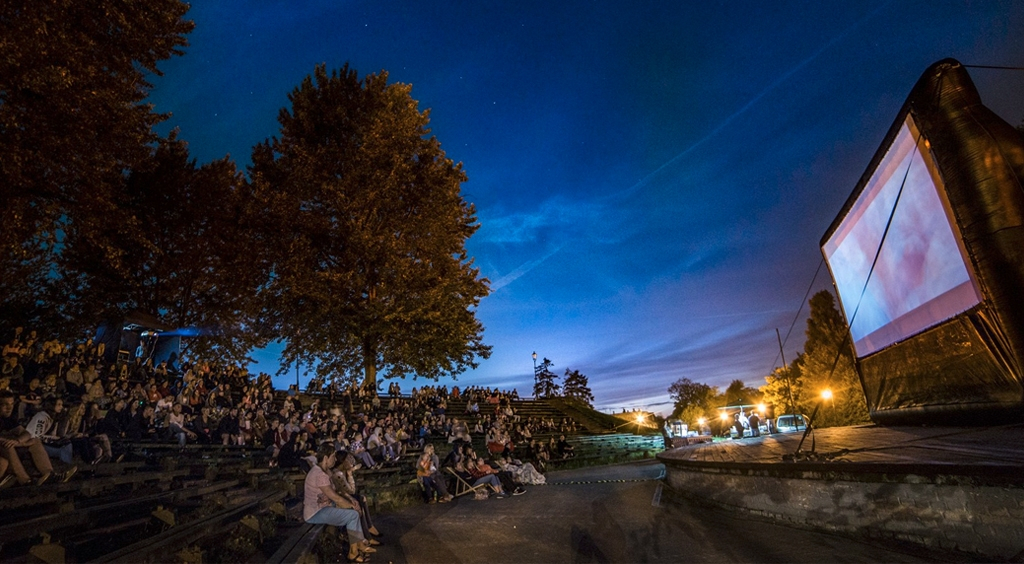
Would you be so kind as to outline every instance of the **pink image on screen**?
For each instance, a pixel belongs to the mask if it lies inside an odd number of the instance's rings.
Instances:
[[[833,275],[844,311],[848,318],[858,357],[863,357],[920,332],[969,309],[981,301],[940,194],[941,182],[925,140],[921,139],[909,114],[896,139],[839,227],[822,247]],[[891,225],[883,243],[882,238],[891,216]],[[872,272],[871,266],[877,252],[878,259]]]

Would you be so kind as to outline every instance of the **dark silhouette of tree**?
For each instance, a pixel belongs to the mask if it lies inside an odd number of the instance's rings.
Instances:
[[[777,406],[789,404],[784,385],[787,376],[792,387],[797,413],[809,415],[820,405],[813,425],[817,427],[842,426],[868,422],[869,418],[864,391],[854,367],[853,351],[850,343],[848,327],[842,313],[836,308],[835,299],[830,292],[823,290],[811,297],[804,350],[792,364],[784,370],[778,368],[767,380],[767,385],[761,388],[767,399]],[[822,394],[826,389],[832,392],[832,399],[822,399]]]
[[[803,393],[799,402],[806,414],[810,414],[817,402],[827,401],[819,410],[813,425],[820,427],[849,425],[867,422],[869,418],[864,392],[853,363],[853,352],[845,319],[836,307],[834,297],[830,292],[822,290],[810,298],[810,312],[807,323],[807,337],[802,358],[801,375]],[[833,394],[832,400],[823,400],[820,393],[828,388]]]
[[[187,349],[208,358],[219,358],[236,362],[245,362],[252,347],[266,344],[266,337],[258,329],[257,287],[266,281],[268,265],[251,229],[245,222],[244,205],[250,198],[248,184],[232,162],[225,158],[199,167],[189,155],[186,144],[173,138],[160,143],[149,167],[131,174],[128,180],[130,198],[124,204],[141,224],[147,226],[146,236],[133,244],[125,255],[131,274],[118,283],[116,270],[108,269],[104,285],[109,288],[121,288],[129,308],[153,314],[170,326],[196,328],[202,331],[201,338],[184,340]]]
[[[582,402],[591,407],[593,403],[594,399],[592,392],[589,386],[589,378],[577,370],[572,370],[566,369],[562,386],[562,396],[569,398],[573,398]]]
[[[715,401],[718,395],[718,390],[706,384],[693,381],[684,377],[671,384],[668,391],[675,404],[673,417],[679,419],[692,427],[696,426],[698,419],[703,418],[710,419],[714,417]]]
[[[46,323],[57,334],[70,334],[86,325],[94,327],[95,318],[78,318],[64,309],[66,305],[88,303],[103,310],[103,293],[87,271],[75,270],[66,260],[74,250],[100,258],[106,267],[126,275],[125,244],[145,231],[120,205],[125,196],[124,175],[148,159],[157,137],[151,128],[166,117],[155,113],[144,101],[150,88],[147,77],[160,74],[156,63],[180,53],[194,24],[183,19],[189,5],[177,0],[154,0],[140,3],[93,0],[56,0],[40,2],[5,2],[0,5],[0,37],[4,46],[0,64],[0,191],[0,318],[9,323]]]
[[[558,377],[555,373],[550,370],[553,364],[549,359],[545,358],[535,369],[535,382],[533,394],[535,398],[554,397],[559,395],[560,387],[556,381]]]
[[[379,369],[389,377],[412,375],[431,379],[459,374],[490,355],[490,348],[482,343],[483,328],[474,311],[489,287],[466,254],[465,243],[478,227],[473,206],[461,198],[460,185],[467,179],[462,169],[445,156],[437,139],[429,136],[428,113],[419,111],[407,84],[388,84],[386,72],[360,79],[348,66],[330,73],[321,64],[288,96],[292,107],[280,111],[281,136],[254,147],[250,177],[255,193],[251,214],[264,224],[262,235],[274,269],[261,294],[269,327],[288,340],[282,359],[282,372],[295,359],[312,364],[319,374],[355,380],[362,376],[364,385],[375,390]]]

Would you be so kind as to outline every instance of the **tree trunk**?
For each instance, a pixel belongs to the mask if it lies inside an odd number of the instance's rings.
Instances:
[[[375,396],[377,391],[376,368],[376,355],[375,348],[369,340],[365,340],[363,345],[364,367],[364,376],[363,389],[370,389]]]

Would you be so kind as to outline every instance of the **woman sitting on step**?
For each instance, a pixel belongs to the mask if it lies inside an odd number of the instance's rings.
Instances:
[[[373,524],[365,496],[360,494],[355,482],[354,473],[356,463],[354,457],[344,452],[340,452],[336,455],[342,459],[336,466],[331,479],[337,493],[349,500],[360,514],[361,525],[364,532],[374,536],[380,536],[380,533]],[[369,544],[374,546],[379,545],[379,541],[369,539]]]
[[[332,443],[326,443],[319,446],[316,455],[317,464],[310,469],[305,478],[304,488],[303,518],[307,523],[328,525],[346,528],[350,547],[347,557],[351,562],[366,562],[365,554],[377,551],[365,540],[359,514],[353,502],[340,495],[335,491],[330,478],[330,474],[336,462],[336,451]]]

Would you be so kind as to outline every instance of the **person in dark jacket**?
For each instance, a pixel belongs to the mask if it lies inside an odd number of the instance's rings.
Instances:
[[[123,399],[117,399],[110,410],[108,410],[98,427],[99,432],[105,434],[112,439],[115,440],[125,437],[131,416],[126,408],[126,401]]]
[[[197,436],[197,441],[202,444],[210,444],[214,442],[214,428],[213,423],[210,417],[210,408],[203,406],[200,411],[199,416],[192,420],[191,425],[192,430]]]
[[[156,434],[156,430],[154,420],[154,410],[153,406],[147,404],[133,416],[131,417],[125,430],[125,437],[132,441],[136,441],[153,438]]]
[[[218,426],[217,434],[221,436],[223,445],[236,444],[240,444],[239,440],[240,434],[240,425],[237,408],[232,407],[229,411],[227,415],[223,416]]]

